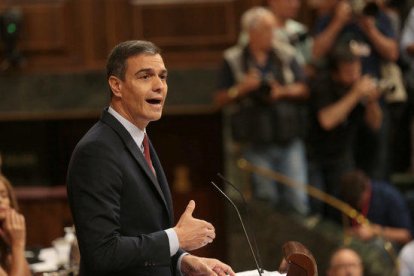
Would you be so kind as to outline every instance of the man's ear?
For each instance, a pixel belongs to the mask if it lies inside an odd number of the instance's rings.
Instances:
[[[114,96],[118,97],[122,97],[122,93],[121,92],[123,83],[122,82],[120,79],[114,76],[110,76],[108,80],[109,85],[114,95]]]

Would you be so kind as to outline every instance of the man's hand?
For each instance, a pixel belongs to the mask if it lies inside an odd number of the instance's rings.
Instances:
[[[358,24],[359,26],[365,34],[369,35],[371,32],[377,28],[375,24],[375,18],[372,16],[364,16],[366,15],[362,16],[358,19]]]
[[[213,225],[203,220],[200,220],[193,217],[192,214],[195,208],[195,203],[192,199],[187,206],[185,211],[181,216],[177,224],[174,229],[178,237],[180,248],[189,251],[195,250],[204,246],[207,244],[212,242],[215,237],[215,230]]]
[[[352,8],[350,4],[346,1],[339,1],[336,6],[334,15],[333,20],[342,26],[346,25],[348,23],[352,20],[353,16]]]
[[[204,258],[198,257],[191,255],[187,255],[183,257],[181,264],[181,272],[186,276],[217,276],[217,275],[222,276],[228,275],[235,276],[235,272],[233,271],[231,267],[223,263],[216,259]]]
[[[243,94],[247,94],[257,90],[260,86],[261,85],[261,81],[260,72],[256,69],[250,69],[244,76],[243,80],[239,83],[239,88],[241,93]]]
[[[366,241],[370,240],[379,235],[381,231],[381,227],[379,225],[371,224],[363,224],[359,226],[351,229],[351,234],[352,234],[360,239],[364,241]]]
[[[363,76],[361,79],[356,82],[353,86],[353,90],[358,94],[360,99],[368,102],[378,100],[380,96],[377,85],[374,79],[369,76]]]

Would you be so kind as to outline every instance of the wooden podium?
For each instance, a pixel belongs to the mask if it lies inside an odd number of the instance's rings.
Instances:
[[[311,252],[304,246],[300,243],[295,241],[289,241],[284,244],[282,248],[284,257],[279,268],[279,272],[283,273],[287,273],[287,276],[317,276],[317,267],[316,262]]]

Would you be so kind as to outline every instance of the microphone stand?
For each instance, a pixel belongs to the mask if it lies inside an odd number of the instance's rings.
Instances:
[[[263,265],[257,244],[256,239],[255,232],[253,227],[251,221],[249,213],[248,205],[242,193],[237,187],[224,177],[221,173],[217,173],[217,176],[222,179],[225,183],[229,185],[236,191],[237,191],[241,198],[243,202],[247,216],[247,225],[253,237],[253,244],[256,252],[257,258],[261,272],[263,272]]]
[[[258,262],[249,238],[245,227],[239,211],[237,207],[234,203],[213,181],[209,182],[229,201],[232,205],[236,211],[239,219],[241,223],[244,233],[255,262],[257,270],[260,276],[262,276],[261,270],[259,266]]]

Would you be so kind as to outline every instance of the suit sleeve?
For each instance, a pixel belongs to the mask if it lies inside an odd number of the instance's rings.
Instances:
[[[67,180],[69,201],[74,219],[82,257],[82,264],[96,272],[105,271],[116,271],[138,267],[170,266],[172,260],[170,256],[168,238],[164,231],[159,231],[152,233],[135,236],[126,236],[121,234],[120,223],[121,196],[123,176],[116,150],[107,143],[82,143],[76,148],[69,166]]]

